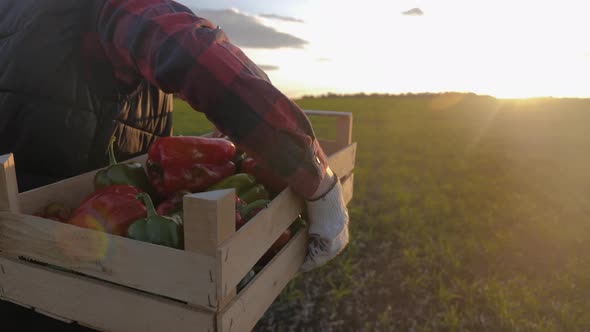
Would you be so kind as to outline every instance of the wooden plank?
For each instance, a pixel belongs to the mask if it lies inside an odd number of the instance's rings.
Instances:
[[[221,267],[221,276],[222,294],[226,294],[233,289],[276,240],[291,224],[300,214],[304,207],[303,199],[299,198],[289,187],[282,192],[272,201],[268,207],[260,212],[229,239],[221,245],[217,251],[217,257]]]
[[[85,173],[41,187],[24,192],[19,194],[19,199],[22,213],[29,214],[33,214],[53,202],[59,202],[70,208],[77,208],[85,197],[94,191],[94,178],[96,173],[102,169],[100,169],[89,172]],[[131,159],[123,162],[141,162],[145,168],[146,154]]]
[[[214,258],[206,256],[133,240],[33,216],[0,212],[0,249],[4,255],[20,256],[57,266],[130,287],[184,301],[204,307],[209,307],[210,299],[216,296],[215,284],[211,277],[214,272]]]
[[[220,244],[235,233],[235,189],[226,189],[185,195],[183,200],[184,220],[184,234],[185,250],[200,253],[214,257],[218,246]]]
[[[345,203],[347,204],[352,200],[353,196],[354,175],[355,174],[351,174],[351,175],[345,178],[342,182],[343,198]]]
[[[18,187],[16,177],[14,158],[12,154],[0,156],[0,211],[4,211],[19,212]]]
[[[218,332],[243,331],[251,331],[260,318],[288,283],[295,275],[303,262],[306,252],[308,236],[307,235],[307,229],[302,229],[293,238],[239,294],[234,299],[218,316],[217,322]]]
[[[94,190],[93,182],[95,172],[84,173],[84,174],[63,180],[49,185],[24,192],[19,194],[19,200],[22,208],[21,212],[27,214],[33,214],[42,209],[51,203],[56,202],[61,203],[70,208],[74,208],[78,207],[84,198]]]
[[[342,116],[337,118],[336,127],[336,141],[339,146],[343,148],[351,144],[352,140],[352,115],[350,112],[349,116]]]
[[[34,308],[34,312],[35,311],[39,313],[55,320],[58,320],[69,324],[70,323],[74,322],[73,320],[63,317],[53,314],[38,308]]]
[[[1,294],[2,292],[0,288],[0,301],[10,302],[12,303],[28,309],[34,309],[29,305],[13,300],[5,298],[3,298]],[[1,282],[0,285],[1,287]]]
[[[227,189],[186,195],[183,200],[184,220],[184,234],[185,250],[208,256],[216,262],[217,249],[219,245],[232,236],[235,232],[235,189]],[[221,291],[221,269],[218,264],[214,267],[213,276],[213,280],[216,285],[216,295],[210,299],[209,306],[219,309],[229,302],[235,294],[235,287],[224,292]]]
[[[319,143],[320,145],[327,156],[331,155],[337,152],[342,149],[338,144],[336,141],[326,140],[319,139]]]
[[[121,332],[178,331],[204,331],[211,332],[215,331],[214,313],[196,310],[186,305],[102,282],[74,276],[20,261],[0,257],[0,285],[4,291],[0,297],[29,304],[46,312],[106,331]]]
[[[351,173],[354,168],[355,164],[356,152],[357,143],[355,142],[343,149],[329,156],[328,163],[333,172],[341,178],[346,176]]]

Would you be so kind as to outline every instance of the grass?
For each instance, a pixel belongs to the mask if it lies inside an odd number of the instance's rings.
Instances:
[[[590,327],[590,174],[590,100],[545,99],[523,100],[500,100],[476,95],[448,94],[427,96],[392,96],[307,98],[295,101],[304,109],[321,109],[354,113],[353,138],[358,144],[354,199],[349,206],[351,221],[351,243],[345,252],[330,264],[316,271],[296,277],[258,324],[256,330],[372,331],[583,331]],[[328,123],[311,119],[319,136],[331,135]],[[179,113],[175,120],[185,119],[185,123],[174,122],[189,134],[188,119]]]
[[[194,111],[189,105],[179,99],[175,98],[174,102],[173,123],[175,135],[201,135],[212,131],[214,127],[207,119],[203,113]]]

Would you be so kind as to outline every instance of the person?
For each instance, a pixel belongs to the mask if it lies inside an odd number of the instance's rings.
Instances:
[[[310,227],[310,241],[307,255],[300,271],[306,272],[318,268],[338,255],[348,245],[348,213],[342,197],[342,189],[337,176],[331,170],[308,119],[299,107],[276,88],[264,72],[230,41],[222,29],[179,3],[169,0],[2,0],[0,4],[0,154],[14,153],[19,191],[25,191],[105,166],[109,162],[105,151],[111,136],[116,136],[115,154],[122,160],[145,153],[152,142],[159,137],[172,135],[172,100],[174,93],[200,112],[239,147],[284,178],[295,192],[305,199]]]

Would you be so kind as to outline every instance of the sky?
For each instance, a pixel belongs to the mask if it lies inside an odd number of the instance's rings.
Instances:
[[[199,16],[209,19],[224,30],[232,43],[239,47],[266,72],[275,86],[291,98],[328,93],[372,93],[471,92],[503,98],[520,98],[545,96],[562,97],[590,97],[590,3],[586,0],[367,0],[360,1],[344,0],[179,0]]]

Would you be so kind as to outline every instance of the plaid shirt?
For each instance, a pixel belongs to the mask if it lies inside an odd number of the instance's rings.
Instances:
[[[114,69],[116,78],[123,84],[130,84],[145,79],[166,93],[176,93],[196,110],[204,112],[209,120],[222,132],[234,140],[236,144],[260,162],[267,165],[287,180],[292,189],[306,198],[311,197],[324,176],[328,161],[317,141],[309,120],[298,106],[273,86],[264,72],[258,67],[238,48],[230,43],[224,32],[205,19],[198,17],[186,7],[170,0],[107,0],[99,12],[95,32],[90,34],[85,42],[88,57],[95,59],[106,58]]]

